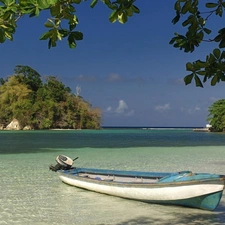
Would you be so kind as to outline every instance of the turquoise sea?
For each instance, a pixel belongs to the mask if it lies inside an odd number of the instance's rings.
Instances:
[[[48,169],[50,164],[55,164],[56,155],[64,154],[72,158],[79,157],[74,166],[81,167],[160,172],[173,172],[185,170],[191,170],[195,172],[204,172],[225,174],[225,134],[217,133],[207,133],[195,132],[191,129],[171,128],[152,129],[132,128],[105,128],[101,130],[62,130],[40,131],[0,131],[0,225],[6,224],[13,225],[54,225],[58,224],[67,225],[97,225],[112,224],[116,225],[159,224],[171,225],[178,224],[225,224],[225,192],[220,203],[214,212],[182,207],[151,204],[114,197],[92,192],[66,185],[60,181],[56,174]]]

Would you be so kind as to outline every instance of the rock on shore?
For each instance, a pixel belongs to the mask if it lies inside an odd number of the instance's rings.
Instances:
[[[7,125],[5,129],[6,130],[21,130],[22,129],[18,120],[17,119],[13,119],[10,123],[10,124]]]
[[[4,125],[0,124],[0,130],[32,130],[31,126],[28,125],[24,127],[22,127],[17,119],[13,119],[5,128]]]

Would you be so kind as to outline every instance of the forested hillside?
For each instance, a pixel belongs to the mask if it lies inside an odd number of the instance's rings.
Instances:
[[[66,86],[54,76],[49,76],[43,80],[38,72],[28,66],[19,66],[14,69],[15,74],[5,79],[1,78],[0,81],[0,124],[4,127],[14,119],[17,119],[22,127],[29,126],[33,129],[51,129],[55,128],[64,129],[99,129],[101,121],[101,110],[98,108],[92,108],[91,104],[86,101],[80,96],[73,94],[70,88]]]

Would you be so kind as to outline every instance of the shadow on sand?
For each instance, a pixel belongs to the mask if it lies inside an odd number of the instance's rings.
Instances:
[[[177,207],[177,212],[170,213],[172,214],[167,216],[170,216],[165,218],[164,218],[162,214],[162,217],[157,217],[157,218],[153,215],[151,219],[151,216],[145,217],[139,217],[121,222],[116,224],[117,225],[168,225],[172,225],[177,224],[181,225],[184,224],[201,225],[205,224],[216,225],[225,224],[225,206],[224,204],[220,204],[216,210],[214,212],[201,210],[191,212],[190,209],[186,214],[185,211],[185,207]],[[168,207],[170,206],[166,206],[164,207]],[[102,225],[104,224],[100,224],[98,225]]]

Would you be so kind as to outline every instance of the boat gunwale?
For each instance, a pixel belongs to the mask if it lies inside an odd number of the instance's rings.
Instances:
[[[177,187],[185,185],[187,186],[190,185],[197,185],[201,184],[204,185],[208,184],[223,185],[223,189],[225,189],[225,176],[221,175],[220,176],[220,177],[215,178],[211,178],[199,180],[178,181],[174,182],[153,182],[149,183],[143,182],[120,182],[109,180],[100,180],[92,178],[79,176],[78,173],[70,173],[63,171],[65,170],[60,170],[56,172],[59,173],[59,176],[63,176],[89,183],[96,183],[100,185],[116,186],[123,187],[132,187],[153,188],[157,188],[162,187],[160,188],[167,187]],[[98,173],[94,174],[95,173],[89,173],[91,174],[98,175]],[[137,177],[140,178],[142,177]]]

